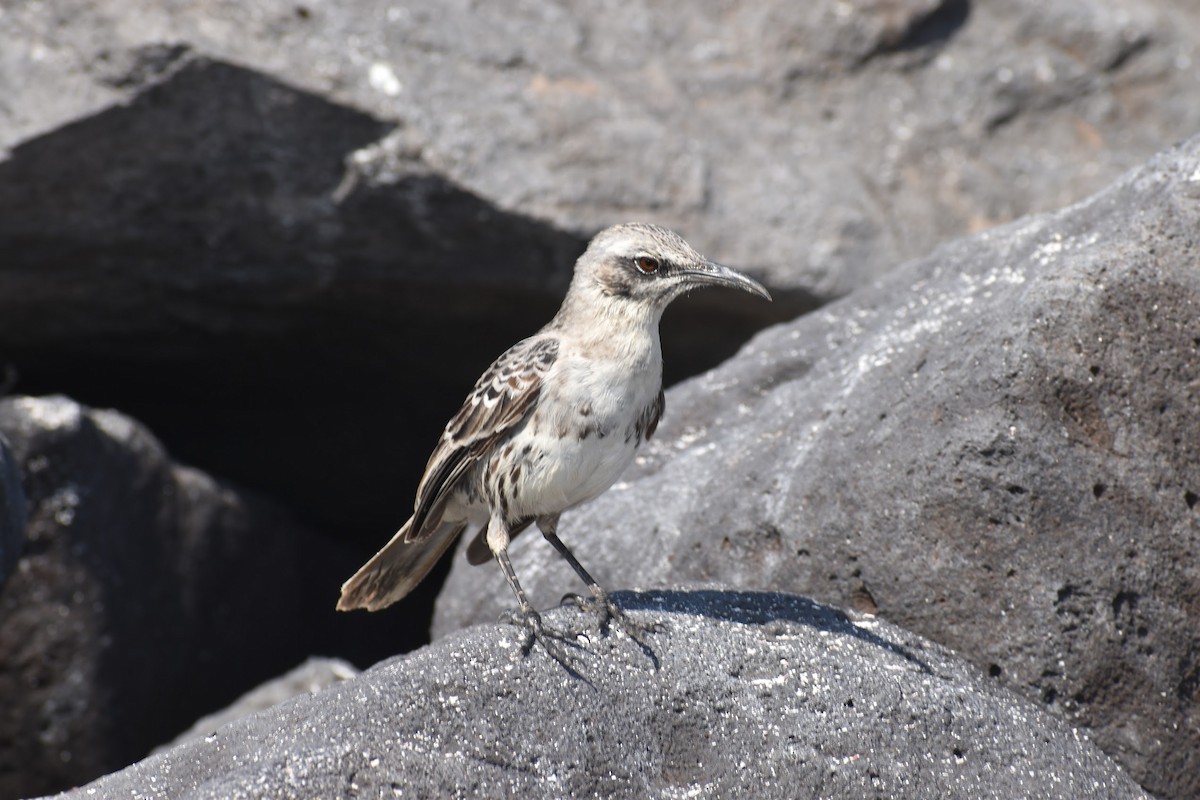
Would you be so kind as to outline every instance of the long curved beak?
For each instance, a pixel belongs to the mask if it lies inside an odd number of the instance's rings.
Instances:
[[[772,297],[765,287],[758,282],[746,275],[729,267],[710,261],[704,261],[675,272],[685,283],[692,285],[716,285],[739,289],[759,296],[771,302]]]

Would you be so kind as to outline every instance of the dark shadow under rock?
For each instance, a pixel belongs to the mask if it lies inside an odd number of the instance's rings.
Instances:
[[[1137,786],[1095,747],[1036,706],[1009,693],[938,646],[874,618],[848,615],[799,597],[762,593],[683,590],[619,596],[634,621],[655,629],[645,641],[654,658],[624,635],[585,634],[561,643],[562,662],[537,645],[529,656],[521,656],[519,629],[495,624],[471,628],[321,692],[239,721],[64,796],[170,798],[399,796],[556,798],[582,796],[667,798],[693,796],[776,798],[978,798],[982,797],[1145,798]],[[590,628],[592,617],[560,608],[545,615],[550,626]]]
[[[89,409],[65,398],[14,397],[0,401],[0,428],[23,472],[29,513],[19,563],[0,590],[0,797],[16,798],[73,786],[138,759],[206,713],[317,651],[335,651],[349,626],[332,611],[338,567],[350,568],[348,554],[328,545],[277,508],[171,460],[158,441],[138,423],[113,411]]]
[[[224,725],[270,708],[295,697],[314,693],[359,674],[359,670],[348,662],[338,659],[310,657],[301,664],[280,676],[269,680],[245,693],[228,706],[202,718],[172,741],[157,748],[155,752],[162,752],[189,741],[202,739]]]
[[[587,238],[498,208],[430,165],[403,122],[389,122],[241,66],[185,52],[174,53],[164,74],[138,87],[129,100],[14,147],[0,167],[0,367],[13,368],[24,394],[62,393],[94,406],[118,408],[149,426],[183,460],[285,502],[306,522],[362,544],[364,558],[400,525],[429,451],[446,420],[490,361],[552,317]],[[816,307],[813,297],[797,289],[777,293],[777,303],[699,293],[672,310],[664,335],[669,382],[712,368],[760,328]]]
[[[23,544],[25,527],[25,500],[21,482],[21,472],[14,459],[6,439],[0,434],[0,588],[4,586],[5,581],[17,563]]]

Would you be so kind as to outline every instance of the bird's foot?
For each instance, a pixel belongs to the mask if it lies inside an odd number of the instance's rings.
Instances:
[[[566,663],[566,654],[564,647],[579,647],[571,633],[558,630],[545,625],[537,611],[532,608],[507,611],[501,619],[522,628],[524,632],[521,648],[522,655],[527,657],[538,642],[553,658],[561,663]]]
[[[591,598],[585,598],[577,594],[567,594],[562,599],[562,604],[575,606],[583,611],[597,614],[599,629],[602,635],[606,635],[613,624],[644,649],[648,647],[645,638],[647,634],[657,632],[659,627],[655,624],[642,624],[627,616],[606,591],[600,587],[594,587]]]

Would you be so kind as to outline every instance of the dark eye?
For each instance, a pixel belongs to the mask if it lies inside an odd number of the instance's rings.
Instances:
[[[635,263],[639,270],[648,274],[656,272],[660,267],[660,263],[658,259],[645,255],[635,258]]]

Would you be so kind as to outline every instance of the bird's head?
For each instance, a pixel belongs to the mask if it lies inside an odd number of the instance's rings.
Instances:
[[[574,281],[611,298],[633,302],[660,312],[674,299],[691,289],[711,285],[737,288],[770,300],[771,296],[760,283],[737,271],[704,258],[679,236],[671,231],[656,225],[640,223],[628,223],[608,228],[596,235],[576,265]]]

